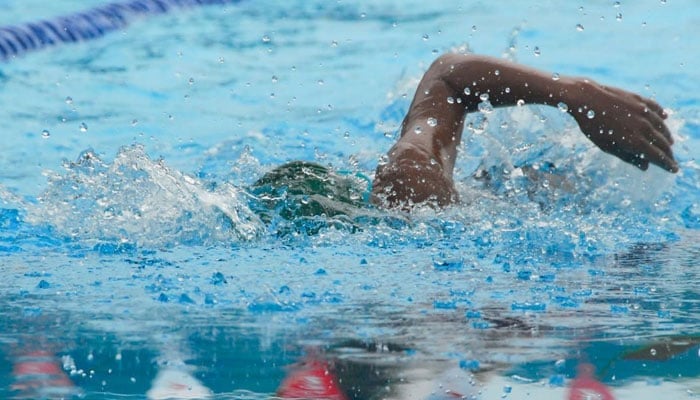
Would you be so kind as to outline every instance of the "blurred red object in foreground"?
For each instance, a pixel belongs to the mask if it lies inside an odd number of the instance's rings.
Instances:
[[[331,370],[327,362],[321,360],[313,359],[311,360],[306,360],[293,368],[289,375],[284,379],[277,392],[278,396],[283,399],[303,399],[326,400],[349,400],[339,386],[335,376]]]
[[[609,388],[597,380],[593,377],[595,369],[593,365],[587,363],[579,364],[577,376],[573,381],[571,385],[568,400],[585,400],[593,398],[603,400],[615,400]]]
[[[19,392],[14,398],[68,398],[79,393],[79,391],[65,373],[58,363],[57,358],[47,352],[39,351],[24,354],[14,360],[13,372],[14,382],[9,389],[14,392]]]

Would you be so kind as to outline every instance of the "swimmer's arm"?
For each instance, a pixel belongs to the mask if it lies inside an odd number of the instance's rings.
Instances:
[[[555,77],[545,72],[499,59],[473,55],[448,54],[439,58],[426,74],[425,84],[429,87],[444,82],[454,95],[461,97],[467,112],[477,111],[483,95],[488,95],[488,101],[495,107],[516,105],[520,102],[566,107],[585,135],[601,149],[645,171],[651,163],[675,173],[678,167],[671,150],[673,139],[663,120],[667,117],[661,106],[654,101],[623,90],[602,85],[586,78],[570,77]],[[455,109],[456,114],[460,114],[459,104],[443,105]],[[469,88],[470,95],[464,93],[465,88]],[[416,99],[422,93],[419,89]]]
[[[446,54],[436,60],[422,78],[408,112],[402,124],[400,140],[388,151],[386,162],[378,167],[373,186],[373,202],[390,206],[433,201],[440,207],[458,200],[452,177],[457,150],[461,140],[465,113],[477,111],[485,95],[493,107],[513,106],[520,102],[555,106],[564,103],[584,134],[599,147],[625,161],[645,170],[650,162],[674,173],[678,167],[671,150],[673,139],[664,122],[666,115],[657,103],[626,91],[601,85],[583,78],[561,77],[555,81],[551,74],[500,59],[475,55]],[[591,110],[596,114],[592,118],[587,117]]]

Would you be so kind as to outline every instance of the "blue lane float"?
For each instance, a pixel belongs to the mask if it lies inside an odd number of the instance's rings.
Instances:
[[[190,8],[198,6],[232,4],[243,0],[132,0],[112,3],[69,15],[59,17],[52,19],[26,23],[21,25],[0,27],[0,59],[6,61],[28,52],[65,43],[74,43],[99,38],[108,33],[125,28],[131,21],[148,16],[164,14],[180,9]]]

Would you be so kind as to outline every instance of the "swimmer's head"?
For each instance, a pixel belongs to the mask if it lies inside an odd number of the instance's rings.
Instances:
[[[318,164],[300,161],[295,161],[280,166],[267,173],[250,187],[250,191],[270,210],[276,210],[283,218],[291,220],[301,217],[318,216],[334,217],[340,215],[351,216],[356,210],[365,206],[369,195],[369,180],[358,175],[332,171],[328,168]]]

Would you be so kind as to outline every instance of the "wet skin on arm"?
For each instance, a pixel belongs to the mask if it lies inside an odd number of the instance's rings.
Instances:
[[[410,209],[413,205],[425,203],[442,208],[459,200],[453,181],[453,172],[466,114],[477,111],[480,102],[488,100],[493,107],[513,106],[522,103],[566,107],[567,111],[575,120],[584,135],[602,150],[645,171],[651,163],[671,172],[679,170],[671,149],[673,138],[664,121],[667,116],[662,107],[654,101],[624,90],[603,85],[586,78],[561,76],[554,79],[552,75],[539,70],[495,58],[470,54],[445,54],[435,60],[422,79],[402,125],[400,138],[388,153],[388,162],[378,166],[372,190],[372,202],[383,207]]]

